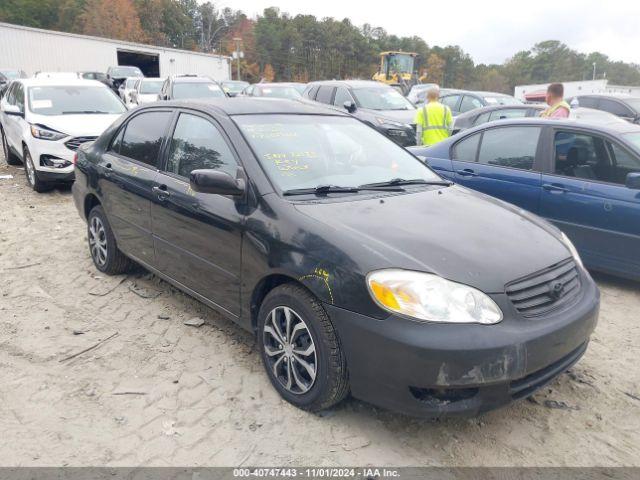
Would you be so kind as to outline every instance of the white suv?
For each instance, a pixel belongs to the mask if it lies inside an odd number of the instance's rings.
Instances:
[[[78,79],[20,79],[12,82],[0,102],[0,132],[6,161],[10,164],[24,163],[28,183],[36,191],[40,192],[59,182],[72,182],[74,178],[73,159],[76,150],[81,144],[95,139],[126,110],[125,105],[108,87],[98,81]]]

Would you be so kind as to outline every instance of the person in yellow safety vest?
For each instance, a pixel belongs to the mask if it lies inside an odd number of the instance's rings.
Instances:
[[[416,141],[417,145],[431,146],[449,137],[453,121],[451,111],[449,107],[439,102],[439,88],[433,87],[427,91],[427,103],[421,108],[417,110],[414,120],[417,128],[416,135]]]
[[[571,106],[563,99],[564,95],[564,89],[562,83],[552,83],[547,89],[546,103],[550,106],[540,114],[541,117],[548,118],[565,118],[569,117]]]

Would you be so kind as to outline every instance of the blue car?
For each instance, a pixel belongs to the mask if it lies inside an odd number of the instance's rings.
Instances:
[[[626,123],[596,125],[566,120],[551,120],[534,118],[494,121],[465,131],[431,147],[418,147],[409,149],[416,155],[423,157],[433,169],[446,178],[465,186],[519,206],[550,221],[566,233],[574,243],[587,267],[619,276],[640,280],[640,127]]]

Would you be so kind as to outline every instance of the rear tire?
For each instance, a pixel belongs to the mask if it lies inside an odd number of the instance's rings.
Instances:
[[[20,165],[21,163],[19,157],[12,152],[7,141],[4,131],[0,125],[0,132],[2,143],[3,148],[3,152],[5,160],[8,165]]]
[[[328,408],[342,401],[349,394],[348,375],[345,357],[335,330],[320,301],[301,286],[293,284],[286,284],[275,288],[265,298],[260,308],[258,320],[258,341],[264,366],[273,386],[286,401],[301,409],[314,412]]]
[[[121,252],[117,246],[116,241],[103,209],[99,204],[90,211],[87,221],[87,233],[90,253],[94,264],[98,270],[108,275],[115,275],[125,273],[131,269],[133,262]]]
[[[23,155],[25,171],[25,175],[27,180],[27,184],[36,192],[41,193],[51,189],[52,185],[44,182],[40,180],[32,158],[26,146],[23,151]]]

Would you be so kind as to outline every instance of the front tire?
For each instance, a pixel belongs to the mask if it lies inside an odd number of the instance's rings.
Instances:
[[[17,155],[12,152],[10,148],[3,129],[4,128],[0,127],[0,134],[2,142],[3,152],[5,160],[8,165],[20,165],[20,160]]]
[[[27,180],[27,184],[36,192],[41,193],[46,191],[52,188],[51,185],[44,182],[39,179],[37,171],[34,165],[33,160],[28,149],[25,147],[23,152],[23,156],[25,169],[25,175]]]
[[[283,398],[298,408],[314,412],[328,408],[340,402],[348,393],[348,376],[345,357],[334,328],[327,314],[319,301],[304,288],[293,284],[286,284],[275,288],[265,298],[260,308],[258,320],[258,339],[263,363],[272,384]]]
[[[109,275],[115,275],[127,272],[132,266],[132,261],[121,252],[117,246],[116,241],[106,216],[102,207],[98,205],[93,208],[90,212],[87,221],[87,233],[90,253],[94,264],[99,271]]]

